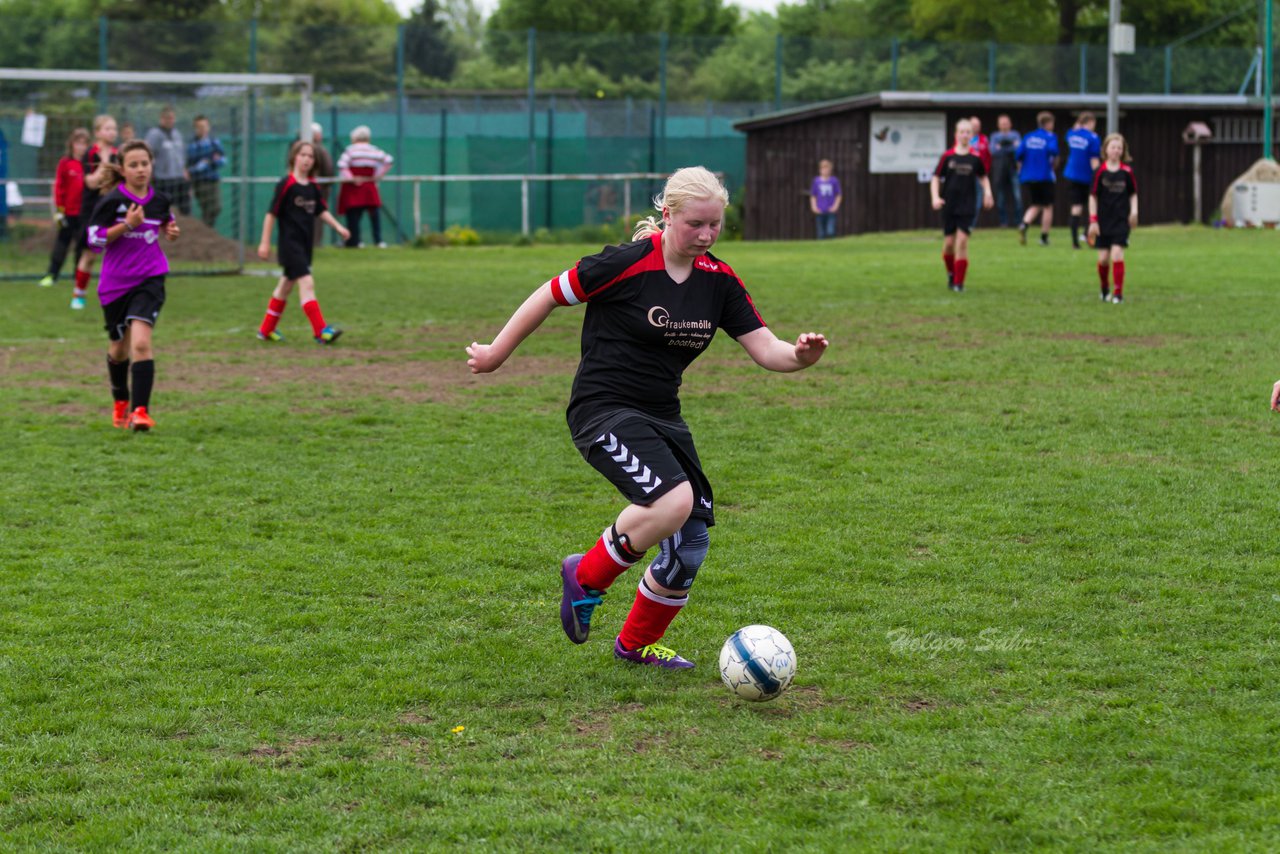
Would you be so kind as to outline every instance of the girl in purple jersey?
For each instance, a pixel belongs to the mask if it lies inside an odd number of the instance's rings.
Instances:
[[[694,664],[657,643],[688,598],[689,589],[709,547],[708,528],[714,524],[712,491],[679,408],[678,392],[684,368],[705,350],[719,327],[735,338],[757,364],[771,371],[792,372],[818,362],[829,343],[821,333],[803,333],[793,344],[778,339],[761,319],[739,277],[709,251],[719,235],[728,195],[716,176],[700,166],[675,171],[656,200],[662,224],[650,217],[639,223],[631,243],[606,248],[541,286],[522,304],[490,345],[474,342],[466,349],[473,374],[497,370],[527,336],[539,327],[556,307],[585,303],[581,357],[566,417],[579,452],[631,502],[585,554],[570,555],[561,563],[561,626],[573,643],[586,642],[593,613],[614,581],[656,545],[661,549],[643,575],[629,613],[613,646],[617,659],[669,669],[690,668]]]
[[[114,402],[113,426],[146,432],[156,426],[148,411],[154,378],[153,329],[165,299],[165,278],[169,265],[157,239],[162,236],[173,242],[181,232],[170,210],[170,199],[151,188],[153,157],[148,145],[136,139],[121,146],[121,167],[110,167],[103,185],[104,195],[90,216],[86,234],[89,248],[104,255],[98,290],[110,342],[107,361]]]

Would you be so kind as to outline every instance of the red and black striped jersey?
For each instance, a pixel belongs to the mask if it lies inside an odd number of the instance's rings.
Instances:
[[[678,394],[684,369],[709,346],[717,328],[736,338],[765,326],[740,278],[722,261],[707,252],[695,259],[690,277],[677,284],[666,272],[661,245],[661,233],[646,239],[605,248],[602,252],[585,258],[550,282],[553,297],[562,306],[586,304],[581,336],[581,356],[568,407],[571,427],[610,409],[632,408],[660,418],[679,418],[680,406]]]
[[[277,183],[270,210],[280,224],[278,245],[300,248],[310,251],[314,240],[315,218],[328,209],[322,192],[314,182],[301,183],[291,173]]]
[[[983,158],[970,149],[961,155],[953,148],[946,151],[940,159],[934,173],[940,180],[939,193],[945,204],[945,210],[949,213],[964,216],[976,213],[978,180],[988,173]]]
[[[1091,191],[1097,200],[1096,207],[1100,233],[1107,235],[1129,232],[1130,199],[1138,194],[1136,179],[1132,170],[1128,165],[1122,164],[1114,171],[1108,169],[1105,163],[1095,174]]]

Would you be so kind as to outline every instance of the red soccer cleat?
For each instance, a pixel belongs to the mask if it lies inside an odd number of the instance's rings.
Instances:
[[[128,422],[128,428],[136,432],[145,432],[155,427],[155,422],[148,414],[145,407],[137,407],[130,415]]]

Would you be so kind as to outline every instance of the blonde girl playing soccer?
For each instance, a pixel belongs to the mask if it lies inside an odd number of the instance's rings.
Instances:
[[[658,545],[661,550],[643,573],[633,603],[612,647],[616,659],[667,669],[691,668],[693,664],[658,642],[688,600],[689,590],[711,544],[707,528],[714,525],[712,489],[681,411],[678,393],[685,368],[706,350],[718,328],[732,336],[758,365],[770,371],[791,372],[809,367],[819,360],[829,343],[821,333],[801,333],[794,344],[778,339],[761,318],[738,275],[710,251],[720,232],[729,195],[714,174],[699,166],[676,170],[655,202],[662,224],[651,217],[639,222],[632,241],[585,258],[532,292],[490,344],[473,342],[466,350],[472,373],[495,372],[556,307],[585,304],[580,359],[566,414],[572,438],[581,455],[630,502],[585,554],[570,554],[560,565],[562,629],[574,644],[587,641],[593,613],[614,581]]]
[[[1132,229],[1136,227],[1138,219],[1138,190],[1135,176],[1128,164],[1131,159],[1126,140],[1118,133],[1108,134],[1103,143],[1102,149],[1105,161],[1095,175],[1089,200],[1090,223],[1088,233],[1088,242],[1099,250],[1097,266],[1102,300],[1115,304],[1122,304],[1125,279],[1125,249]],[[1114,278],[1114,292],[1109,288],[1108,267]]]

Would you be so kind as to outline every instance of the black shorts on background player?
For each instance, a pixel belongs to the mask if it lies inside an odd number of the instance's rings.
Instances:
[[[1087,206],[1091,190],[1091,184],[1069,180],[1070,206]]]
[[[1113,233],[1100,232],[1095,239],[1094,248],[1099,249],[1106,249],[1116,246],[1127,248],[1130,231],[1127,227],[1121,231]]]
[[[974,213],[954,213],[945,207],[940,213],[942,226],[944,235],[949,236],[954,234],[958,231],[962,231],[967,234],[971,233],[974,217]]]
[[[323,195],[315,183],[299,183],[292,174],[280,180],[276,187],[270,211],[280,224],[276,251],[286,279],[294,280],[310,275],[316,219],[327,210]]]
[[[111,341],[119,341],[123,339],[128,329],[130,320],[135,319],[141,320],[154,327],[158,321],[158,317],[166,298],[165,287],[165,276],[154,276],[143,281],[116,299],[102,307],[105,321],[105,328]]]
[[[1027,189],[1030,206],[1053,206],[1055,197],[1055,183],[1050,181],[1026,182],[1021,185]]]

